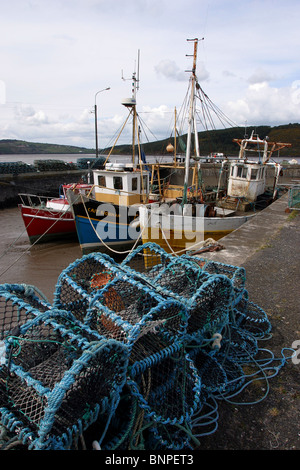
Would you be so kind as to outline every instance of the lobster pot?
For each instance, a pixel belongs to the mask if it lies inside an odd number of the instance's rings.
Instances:
[[[89,304],[99,289],[103,288],[109,280],[113,279],[120,271],[115,261],[107,255],[99,253],[93,253],[84,256],[68,266],[59,276],[54,295],[54,306],[60,309],[64,309],[73,313],[78,320],[83,321],[88,309]]]
[[[193,415],[199,406],[201,391],[201,380],[193,364],[188,355],[182,350],[163,359],[157,364],[149,368],[141,375],[134,380],[129,380],[128,384],[131,388],[132,395],[136,398],[138,406],[144,418],[144,424],[147,428],[149,432],[148,443],[155,442],[155,448],[180,449],[185,448],[188,444],[190,437],[186,432],[185,426],[189,424]],[[140,436],[138,431],[133,442],[137,444]]]
[[[234,295],[233,300],[235,306],[242,298],[244,293],[246,280],[246,272],[245,268],[227,264],[219,262],[202,259],[196,258],[191,258],[198,263],[201,267],[202,271],[212,274],[220,274],[225,275],[232,281]],[[191,257],[187,258],[190,259]]]
[[[227,376],[225,371],[221,364],[215,357],[203,350],[198,350],[196,354],[191,355],[193,362],[198,374],[201,379],[202,391],[210,395],[215,393],[219,393],[224,391],[227,385]]]
[[[239,328],[248,332],[253,336],[257,338],[261,338],[267,335],[271,332],[272,326],[264,310],[253,302],[247,300],[247,302],[240,302],[238,306],[234,309],[234,313],[235,323]]]
[[[136,419],[137,408],[135,404],[135,399],[131,394],[130,389],[126,382],[121,393],[119,403],[109,422],[109,426],[107,428],[107,420],[105,421],[102,416],[89,428],[88,432],[93,441],[101,436],[102,440],[99,444],[102,450],[111,450],[126,451],[131,450],[131,441]],[[85,436],[85,440],[87,440],[87,436]]]
[[[9,334],[29,320],[32,319],[41,313],[51,309],[51,304],[38,296],[33,287],[22,284],[23,285],[15,284],[4,284],[0,286],[0,340],[2,340]]]
[[[120,392],[125,382],[128,359],[126,350],[122,344],[113,340],[106,341],[94,332],[87,330],[70,315],[69,320],[65,320],[66,312],[53,311],[44,313],[22,325],[18,336],[8,337],[5,342],[6,350],[6,361],[0,368],[0,411],[2,424],[11,431],[16,432],[25,445],[32,449],[67,449],[89,425],[95,421],[100,413],[105,413],[117,404]]]
[[[143,370],[149,361],[156,362],[160,359],[161,354],[167,354],[177,348],[176,344],[181,341],[185,334],[187,325],[187,312],[185,306],[173,299],[164,299],[151,288],[124,274],[122,278],[116,278],[108,283],[94,298],[90,305],[88,313],[85,319],[85,324],[94,329],[102,336],[115,339],[127,345],[130,351],[131,372]]]
[[[173,258],[166,267],[157,272],[152,284],[154,288],[164,296],[175,298],[183,303],[190,302],[190,300],[204,283],[209,280],[211,276],[207,273],[201,271],[198,266],[190,262],[183,258]]]
[[[158,245],[154,243],[149,242],[139,246],[132,251],[123,261],[121,264],[121,267],[128,272],[132,272],[132,274],[138,276],[138,277],[147,281],[153,281],[159,273],[162,270],[173,260],[173,256],[165,251]]]
[[[253,335],[242,329],[236,326],[230,325],[230,327],[225,328],[222,332],[222,338],[221,343],[220,353],[237,363],[242,364],[247,362],[251,362],[258,352],[258,346],[257,339]]]
[[[207,281],[199,288],[194,296],[188,301],[187,308],[189,315],[186,340],[188,342],[195,340],[201,343],[216,334],[221,332],[224,327],[229,323],[230,313],[232,305],[232,286],[231,282],[226,276],[220,275],[210,275]]]
[[[210,276],[206,273],[203,273],[197,264],[193,262],[193,258],[179,257],[175,257],[168,253],[159,246],[154,243],[147,243],[138,247],[125,259],[121,265],[122,269],[127,272],[131,272],[132,276],[137,277],[151,285],[154,289],[162,295],[174,297],[180,300],[182,296],[188,298],[192,296],[200,286]]]

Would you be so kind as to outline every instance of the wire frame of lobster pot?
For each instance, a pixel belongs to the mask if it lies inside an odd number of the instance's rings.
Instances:
[[[70,322],[63,320],[67,312],[55,311],[52,319],[48,312],[40,315],[21,326],[18,336],[7,337],[5,341],[6,351],[5,363],[0,366],[0,412],[2,424],[9,430],[16,433],[29,449],[68,449],[86,428],[97,419],[100,413],[105,413],[118,402],[120,392],[125,382],[128,362],[127,350],[118,341],[102,339],[94,332],[85,332],[84,325],[80,324],[80,335],[78,327],[70,315]]]
[[[256,338],[262,338],[268,335],[272,331],[272,326],[270,321],[265,311],[259,306],[255,303],[246,298],[241,300],[234,309],[234,316],[235,324],[241,329],[246,331]]]
[[[186,340],[187,344],[192,341],[202,342],[217,333],[221,332],[225,325],[229,323],[232,306],[232,285],[228,277],[221,275],[210,275],[207,281],[203,283],[196,293],[187,303],[187,308],[189,317],[188,322]]]
[[[181,257],[173,257],[169,264],[159,271],[153,281],[154,288],[163,296],[175,298],[183,303],[188,302],[197,292],[202,285],[210,279],[210,274],[201,271],[198,266]]]
[[[123,261],[121,264],[121,268],[147,281],[152,281],[156,278],[160,271],[164,269],[173,259],[174,257],[163,249],[158,245],[152,242],[148,242],[135,248]]]
[[[221,347],[220,348],[219,353],[240,364],[251,362],[255,358],[258,353],[258,344],[257,339],[250,333],[246,330],[239,327],[231,324],[222,331],[222,338],[220,343]]]
[[[115,261],[107,255],[99,253],[92,253],[77,260],[68,266],[60,275],[57,282],[54,297],[54,306],[60,309],[65,309],[73,313],[78,320],[82,321],[86,315],[89,304],[97,292],[107,284],[107,282],[117,276],[120,271]]]
[[[202,391],[209,395],[222,392],[225,390],[227,383],[227,376],[225,371],[220,362],[212,355],[202,349],[198,349],[195,354],[191,354],[191,358],[197,371],[197,372],[201,379]]]
[[[179,449],[187,448],[190,438],[186,431],[193,415],[200,405],[201,395],[201,380],[193,363],[185,352],[181,350],[165,358],[158,363],[149,368],[141,375],[134,380],[128,380],[132,395],[137,399],[138,406],[144,414],[144,425],[149,431],[148,446],[154,443],[155,448]],[[139,434],[138,432],[132,442],[138,443]]]
[[[124,274],[123,278],[116,278],[108,283],[91,302],[89,312],[85,319],[85,324],[107,338],[113,338],[126,344],[130,351],[130,362],[132,369],[143,370],[149,360],[155,362],[159,360],[163,350],[166,355],[176,347],[176,342],[181,342],[185,335],[188,320],[185,306],[174,299],[164,299],[149,287]]]
[[[205,259],[203,258],[193,257],[187,256],[187,259],[192,260],[200,266],[203,272],[206,272],[210,274],[221,274],[226,276],[232,281],[234,295],[233,299],[233,303],[236,304],[242,299],[245,290],[246,278],[246,271],[244,267],[241,267]]]
[[[4,284],[0,286],[0,340],[2,340],[15,329],[19,327],[29,320],[34,318],[42,312],[49,310],[51,308],[51,304],[46,301],[36,294],[33,287],[22,284]]]

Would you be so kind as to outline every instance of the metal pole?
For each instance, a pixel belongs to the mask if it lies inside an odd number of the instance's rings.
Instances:
[[[97,121],[97,107],[96,102],[94,107],[95,119],[95,134],[96,150],[96,158],[98,158],[98,138]]]
[[[97,93],[96,91],[95,98],[94,110],[95,118],[95,135],[96,153],[96,158],[98,158],[98,137],[97,120],[97,108],[96,99],[98,94],[104,91],[110,90],[110,87],[107,87],[107,88],[100,90]]]

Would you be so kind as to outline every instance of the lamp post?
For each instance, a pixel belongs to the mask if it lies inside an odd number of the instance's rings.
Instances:
[[[95,133],[96,151],[96,158],[98,158],[98,138],[97,121],[97,108],[96,99],[98,94],[104,91],[109,90],[110,90],[110,87],[107,87],[107,88],[100,90],[97,93],[96,91],[95,98],[94,110],[95,116]]]

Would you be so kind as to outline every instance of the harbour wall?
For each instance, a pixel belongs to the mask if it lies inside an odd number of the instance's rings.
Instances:
[[[24,193],[41,195],[57,197],[59,193],[59,188],[61,184],[68,183],[72,183],[80,181],[84,172],[81,170],[73,170],[69,171],[64,171],[32,173],[17,174],[17,175],[12,174],[0,175],[0,209],[16,206],[20,202],[19,193]]]
[[[213,252],[206,252],[202,255],[207,259],[236,266],[244,266],[250,258],[267,246],[269,241],[275,237],[280,231],[285,224],[287,224],[290,218],[290,211],[288,208],[288,194],[285,194],[263,210],[257,213],[257,215],[246,223],[221,239],[220,242],[224,249]]]
[[[81,181],[83,177],[86,177],[86,170],[71,170],[67,171],[52,171],[32,173],[16,174],[0,174],[0,209],[16,206],[20,202],[19,193],[26,193],[57,197],[59,192],[59,185],[66,183],[75,183]],[[201,163],[202,174],[202,178],[206,187],[215,187],[218,183],[221,168],[221,164]],[[282,174],[280,178],[279,183],[283,185],[290,185],[300,180],[300,165],[295,164],[291,165],[286,165],[282,166]],[[173,176],[172,184],[182,184],[184,170],[177,169]],[[267,185],[272,187],[274,182],[274,168],[270,166],[267,169]],[[222,177],[222,186],[225,182],[226,174],[224,173]]]

